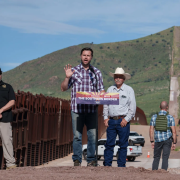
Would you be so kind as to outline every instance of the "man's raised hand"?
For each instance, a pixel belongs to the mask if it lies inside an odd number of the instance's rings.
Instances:
[[[69,64],[65,66],[64,69],[65,70],[66,78],[70,78],[73,74],[74,72],[76,72],[71,70],[72,66]]]

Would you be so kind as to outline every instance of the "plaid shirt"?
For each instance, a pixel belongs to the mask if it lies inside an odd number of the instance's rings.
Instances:
[[[72,85],[71,98],[71,110],[76,113],[94,113],[96,110],[97,105],[81,104],[77,104],[76,101],[76,92],[96,92],[96,79],[94,73],[91,72],[90,69],[86,70],[83,68],[82,64],[79,64],[79,65],[71,69],[76,71],[74,73],[72,76],[69,81],[68,87],[69,89]],[[102,75],[100,71],[96,68],[92,66],[91,66],[94,70],[95,73],[97,77],[97,91],[99,92],[103,90],[104,90]]]
[[[160,142],[165,141],[171,137],[172,137],[172,133],[171,130],[168,129],[167,132],[159,131],[154,130],[154,136],[155,142]],[[175,121],[173,117],[174,116],[168,115],[167,116],[167,127],[175,126]],[[154,115],[153,115],[150,122],[150,126],[155,126],[156,122],[157,114],[156,114]],[[162,110],[159,113],[159,115],[166,115],[167,113],[166,111]]]

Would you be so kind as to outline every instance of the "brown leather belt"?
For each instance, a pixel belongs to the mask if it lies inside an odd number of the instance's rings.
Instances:
[[[122,116],[118,116],[110,117],[110,119],[112,119],[116,120],[126,117],[124,115],[120,115]]]

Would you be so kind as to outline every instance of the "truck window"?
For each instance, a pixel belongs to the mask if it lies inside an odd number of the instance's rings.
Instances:
[[[129,136],[139,136],[139,134],[135,132],[131,133],[130,132]]]

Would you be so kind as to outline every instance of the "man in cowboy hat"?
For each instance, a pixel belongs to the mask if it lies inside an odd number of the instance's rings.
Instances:
[[[11,123],[13,120],[12,116],[11,107],[15,105],[15,94],[13,89],[12,86],[2,81],[2,72],[0,68],[0,135],[2,142],[3,151],[4,157],[6,160],[6,169],[16,168],[15,159],[13,156],[12,134],[12,128]]]
[[[104,166],[111,166],[112,164],[114,147],[115,145],[117,134],[119,137],[119,144],[120,148],[118,151],[119,156],[118,157],[117,164],[118,162],[118,167],[125,167],[126,165],[127,148],[130,129],[130,120],[135,116],[136,108],[136,103],[134,91],[131,87],[125,84],[124,85],[124,81],[130,79],[131,75],[127,73],[121,68],[117,67],[114,74],[110,72],[110,76],[114,77],[115,85],[109,87],[107,91],[109,93],[119,93],[119,105],[104,105],[103,113],[104,117],[104,123],[107,128],[106,132],[107,134],[107,141],[105,145],[104,158]]]

